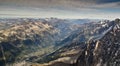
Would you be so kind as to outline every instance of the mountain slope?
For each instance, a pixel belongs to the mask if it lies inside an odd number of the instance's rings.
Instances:
[[[120,20],[118,19],[114,20],[116,21],[112,21],[108,23],[107,23],[109,27],[107,28],[103,28],[105,29],[104,32],[102,28],[102,31],[103,31],[100,35],[94,36],[95,37],[91,39],[87,42],[79,43],[78,42],[74,42],[70,44],[65,46],[48,56],[49,57],[48,59],[52,57],[53,59],[55,56],[55,59],[54,59],[48,63],[42,65],[51,66],[61,66],[62,64],[68,66],[119,66],[120,62],[119,59],[120,61],[120,40],[119,42],[120,38]],[[101,29],[99,29],[100,30],[101,32]],[[39,64],[37,65],[39,66]],[[40,66],[42,66],[41,64]]]
[[[119,57],[120,53],[120,40],[119,42],[120,38],[120,20],[118,19],[117,19],[113,22],[116,23],[112,25],[112,28],[108,29],[108,30],[104,35],[103,37],[98,40],[94,41],[95,40],[91,40],[88,44],[86,48],[79,57],[77,61],[77,62],[76,66],[119,66],[120,62],[120,55]]]
[[[38,22],[23,22],[25,23],[16,24],[12,25],[9,29],[1,30],[0,33],[0,44],[1,48],[0,49],[4,50],[0,52],[0,58],[1,64],[3,60],[6,62],[11,62],[23,60],[28,57],[34,56],[38,56],[49,52],[52,51],[53,47],[54,47],[54,42],[53,37],[54,39],[54,34],[57,33],[57,30],[56,30],[50,25],[46,23]],[[42,50],[40,49],[44,49],[44,51]],[[49,50],[50,48],[51,50]]]

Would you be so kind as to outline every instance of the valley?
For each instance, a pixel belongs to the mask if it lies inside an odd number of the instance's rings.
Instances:
[[[118,39],[113,39],[116,40],[111,42],[118,42],[118,44],[116,44],[118,47],[116,48],[114,46],[112,47],[116,49],[114,52],[113,50],[114,54],[116,51],[117,55],[114,57],[117,57],[119,61],[119,58],[119,43],[117,40],[119,40],[119,18],[114,21],[105,20],[83,19],[65,19],[49,18],[43,19],[23,18],[19,18],[17,19],[0,19],[0,25],[1,23],[0,30],[0,44],[1,48],[0,57],[0,65],[5,66],[32,66],[62,66],[60,65],[69,66],[88,66],[85,64],[89,64],[89,66],[97,66],[97,64],[103,66],[102,64],[108,64],[107,66],[109,65],[109,62],[107,62],[107,59],[103,59],[104,55],[100,55],[100,53],[106,52],[110,52],[109,51],[105,51],[101,49],[107,49],[101,46],[104,44],[107,46],[105,43],[112,43],[109,41],[113,40],[112,37],[113,37],[110,33],[117,35]],[[114,60],[109,61],[112,62],[114,62]],[[109,40],[107,37],[110,37]],[[113,51],[109,48],[107,48],[110,50]],[[99,59],[98,61],[95,59]],[[84,21],[83,22],[83,23],[80,22]],[[115,32],[117,30],[118,32]],[[112,56],[111,54],[110,58]],[[90,61],[89,59],[90,57]]]

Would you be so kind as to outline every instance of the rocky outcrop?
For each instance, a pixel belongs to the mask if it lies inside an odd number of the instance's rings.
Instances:
[[[119,42],[120,38],[120,19],[116,19],[114,22],[114,23],[105,33],[103,37],[102,37],[98,40],[90,40],[88,44],[87,44],[85,49],[84,47],[84,50],[77,60],[76,65],[74,66],[119,66],[120,64],[120,40]]]

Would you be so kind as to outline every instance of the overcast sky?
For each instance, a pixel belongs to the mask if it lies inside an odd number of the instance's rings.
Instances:
[[[49,17],[47,18],[51,17],[66,18],[84,18],[101,19],[109,19],[120,18],[120,0],[0,0],[0,17],[37,17],[44,18]]]

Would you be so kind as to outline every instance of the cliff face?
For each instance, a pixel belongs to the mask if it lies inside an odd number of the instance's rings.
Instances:
[[[117,18],[114,22],[114,24],[106,31],[102,37],[97,40],[90,40],[88,44],[87,43],[86,47],[82,53],[77,60],[76,64],[74,65],[77,66],[119,66],[120,64],[120,40],[119,42],[120,38],[120,20],[118,19]]]

